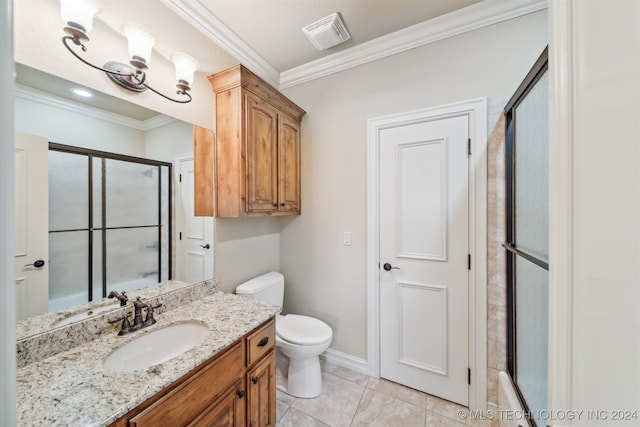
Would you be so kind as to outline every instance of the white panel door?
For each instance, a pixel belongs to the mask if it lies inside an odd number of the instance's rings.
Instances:
[[[467,115],[401,125],[380,130],[380,279],[381,373],[382,377],[463,405],[468,405],[468,256],[469,252],[468,221],[468,164],[467,143],[469,135]]]
[[[15,192],[14,219],[15,225],[14,230],[16,301],[17,320],[48,312],[48,252],[49,248],[48,237],[48,139],[39,136],[17,133],[14,140]]]
[[[198,217],[194,215],[194,163],[192,158],[182,158],[178,160],[179,194],[180,201],[179,208],[178,253],[179,270],[176,279],[191,283],[198,283],[213,277],[213,264],[214,260],[213,251],[213,217]]]

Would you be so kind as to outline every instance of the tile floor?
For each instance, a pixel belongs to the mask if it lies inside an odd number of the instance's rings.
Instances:
[[[467,419],[469,414],[468,409],[439,398],[414,390],[386,380],[371,377],[328,363],[322,360],[323,392],[319,397],[312,399],[297,399],[277,390],[277,427],[315,427],[368,426],[391,427],[467,427],[471,426],[490,427],[498,426],[488,421],[470,421],[461,419],[458,415],[458,411],[464,411]]]

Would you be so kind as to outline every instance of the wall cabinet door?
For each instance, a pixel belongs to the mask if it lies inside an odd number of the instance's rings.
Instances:
[[[275,410],[276,406],[275,379],[275,361],[274,352],[271,350],[270,356],[266,357],[247,373],[248,409],[247,421],[250,427],[263,427],[274,426],[276,421],[276,415]]]
[[[279,176],[278,207],[278,211],[291,212],[300,212],[300,124],[284,115],[279,115],[279,150],[278,154]]]
[[[246,120],[247,192],[247,212],[253,212],[272,211],[277,209],[278,201],[278,113],[272,106],[251,93],[247,92],[245,96]]]
[[[278,215],[295,215],[300,213],[300,123],[306,112],[240,64],[208,77],[216,96],[215,178],[216,186],[214,196],[215,215],[219,217],[232,217]]]

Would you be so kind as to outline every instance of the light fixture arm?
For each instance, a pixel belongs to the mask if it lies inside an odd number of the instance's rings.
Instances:
[[[69,45],[69,41],[81,48],[83,52],[87,52],[87,48],[83,42],[84,39],[88,41],[88,37],[84,36],[84,38],[72,35],[67,35],[62,38],[62,42],[69,52],[79,60],[85,64],[95,69],[106,73],[115,83],[124,88],[133,91],[140,92],[148,89],[166,99],[178,103],[189,103],[193,99],[189,93],[190,88],[188,84],[183,84],[180,82],[176,85],[178,89],[175,94],[186,96],[188,99],[175,99],[164,94],[158,91],[149,85],[146,80],[146,73],[139,68],[129,67],[123,64],[123,69],[132,71],[121,72],[113,69],[108,69],[92,64],[83,58]],[[127,83],[125,79],[132,81]]]

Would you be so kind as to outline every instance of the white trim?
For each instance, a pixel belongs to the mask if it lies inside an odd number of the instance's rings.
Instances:
[[[487,0],[429,20],[311,62],[280,72],[270,64],[230,29],[207,8],[197,0],[160,0],[171,10],[271,85],[281,90],[379,59],[454,36],[542,10],[547,9],[547,0]]]
[[[277,88],[279,84],[280,73],[246,43],[232,31],[208,9],[196,0],[161,0],[167,7],[227,52],[236,58],[244,65],[263,79],[273,86]]]
[[[288,88],[341,71],[448,38],[521,16],[546,9],[548,0],[487,0],[468,7],[437,17],[336,53],[285,71],[280,74],[280,90]]]
[[[324,359],[329,363],[346,368],[359,373],[366,375],[368,375],[368,365],[366,360],[337,351],[330,348],[324,352],[321,356]]]
[[[42,91],[22,85],[16,83],[14,92],[16,97],[74,113],[138,130],[143,131],[147,131],[170,123],[177,120],[174,118],[160,114],[149,119],[142,121],[77,102]]]
[[[13,238],[5,238],[13,235],[14,217],[14,173],[13,169],[14,149],[14,98],[10,96],[0,96],[0,235],[5,236],[0,241],[0,348],[7,350],[0,353],[0,425],[16,426],[16,358],[15,345],[16,303],[14,267]],[[13,26],[13,0],[0,2],[0,93],[9,94],[13,92],[15,69],[13,54],[14,43]]]
[[[380,377],[380,345],[379,280],[379,191],[378,180],[379,158],[379,134],[382,129],[418,119],[461,116],[466,114],[469,118],[469,132],[472,142],[472,154],[470,163],[469,202],[469,244],[472,257],[472,265],[469,283],[469,362],[472,372],[469,390],[469,408],[476,410],[486,410],[487,392],[487,198],[487,98],[481,98],[461,102],[369,119],[367,135],[367,232],[368,239],[367,256],[367,296],[368,376]]]
[[[549,346],[548,365],[548,409],[553,410],[572,408],[572,367],[573,351],[572,342],[573,330],[572,326],[573,310],[572,306],[573,284],[573,199],[574,101],[573,40],[572,0],[552,0],[550,4],[549,25],[550,120],[549,165],[549,256],[553,267],[549,271]]]

